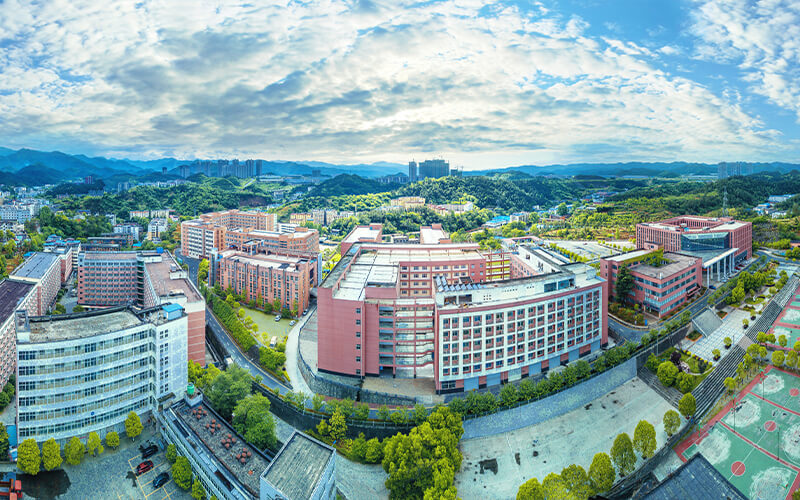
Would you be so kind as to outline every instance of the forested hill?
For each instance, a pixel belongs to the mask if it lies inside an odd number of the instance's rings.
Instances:
[[[636,199],[646,199],[651,203],[673,213],[705,214],[722,208],[724,193],[727,189],[729,207],[747,209],[764,202],[769,195],[784,194],[800,194],[800,172],[795,170],[784,174],[768,173],[742,177],[735,177],[707,183],[683,182],[637,187],[613,197],[611,201],[622,201]]]

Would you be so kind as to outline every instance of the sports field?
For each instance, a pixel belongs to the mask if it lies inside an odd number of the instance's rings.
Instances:
[[[694,433],[674,449],[683,462],[699,451],[722,474],[744,494],[755,500],[790,499],[792,491],[800,487],[800,377],[770,366],[743,390],[743,391],[702,429]]]
[[[785,335],[787,339],[787,344],[786,349],[791,349],[800,338],[800,287],[794,291],[793,296],[780,314],[773,327],[770,331],[775,334],[776,338],[781,335]]]

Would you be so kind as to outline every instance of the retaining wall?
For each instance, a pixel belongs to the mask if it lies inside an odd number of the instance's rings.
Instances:
[[[636,377],[637,361],[635,356],[627,361],[596,376],[558,393],[537,401],[482,417],[470,419],[463,422],[465,432],[461,439],[469,439],[487,436],[510,431],[537,424],[564,414],[585,405],[594,400],[605,395],[624,383]]]
[[[316,413],[306,410],[301,410],[280,398],[264,387],[254,382],[252,388],[262,394],[270,400],[270,411],[278,417],[298,430],[305,431],[315,428],[321,420],[329,418],[329,416]],[[361,421],[353,419],[348,419],[347,426],[347,436],[351,438],[357,437],[359,433],[363,433],[367,439],[376,438],[381,439],[399,433],[408,433],[412,425],[396,425],[390,422],[383,422]]]

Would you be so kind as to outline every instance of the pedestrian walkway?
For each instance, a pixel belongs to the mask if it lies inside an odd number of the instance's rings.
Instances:
[[[738,343],[740,339],[746,335],[746,331],[743,327],[742,320],[750,317],[749,313],[745,311],[735,309],[725,317],[720,327],[715,330],[709,335],[705,335],[691,345],[688,350],[692,353],[702,358],[707,361],[714,363],[712,351],[717,348],[722,354],[725,350],[724,339],[729,336],[734,344]]]

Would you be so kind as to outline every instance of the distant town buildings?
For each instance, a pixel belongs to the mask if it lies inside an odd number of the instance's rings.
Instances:
[[[467,391],[534,376],[599,350],[607,341],[606,307],[607,297],[606,281],[595,275],[594,269],[584,264],[563,264],[542,249],[518,246],[516,253],[483,251],[475,243],[447,243],[446,233],[435,226],[421,232],[421,244],[381,244],[382,226],[375,224],[356,228],[342,243],[342,258],[318,288],[318,369],[353,376],[389,374],[433,378],[437,393]]]
[[[147,231],[147,239],[152,240],[158,240],[161,238],[161,234],[168,230],[168,222],[166,218],[152,218],[148,224]]]
[[[140,241],[141,237],[141,233],[142,229],[140,225],[136,223],[124,223],[120,224],[116,224],[113,228],[113,232],[117,234],[128,234],[132,236],[134,241]]]
[[[753,168],[751,164],[740,162],[729,163],[725,162],[718,163],[718,178],[723,179],[736,176],[745,176],[753,174]]]

